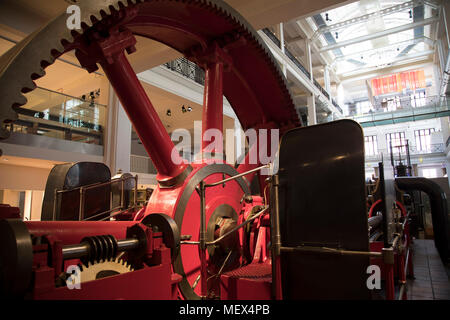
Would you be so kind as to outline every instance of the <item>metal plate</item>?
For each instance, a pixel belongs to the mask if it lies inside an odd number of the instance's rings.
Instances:
[[[365,200],[364,143],[362,129],[356,122],[349,120],[340,121],[290,130],[282,137],[280,146],[279,173],[280,183],[279,196],[280,226],[282,246],[293,247],[304,245],[315,246],[324,246],[349,250],[369,251],[367,211]],[[283,298],[288,299],[369,299],[370,295],[366,285],[369,257],[307,254],[306,253],[281,253],[281,266]]]

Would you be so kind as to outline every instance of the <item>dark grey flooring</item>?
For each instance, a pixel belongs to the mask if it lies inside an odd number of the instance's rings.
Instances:
[[[408,299],[413,300],[450,300],[450,266],[445,266],[441,260],[432,240],[415,239],[413,246],[413,261],[415,280],[408,280]]]

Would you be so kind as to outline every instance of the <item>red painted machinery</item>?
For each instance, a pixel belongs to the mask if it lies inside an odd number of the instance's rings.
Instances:
[[[27,102],[22,93],[35,89],[34,80],[45,75],[44,69],[64,53],[74,51],[81,65],[91,72],[101,66],[114,89],[157,170],[158,187],[152,195],[150,202],[134,223],[58,222],[6,223],[5,228],[16,239],[9,244],[16,249],[17,257],[2,257],[3,262],[9,259],[4,289],[20,294],[31,291],[34,298],[85,297],[148,298],[174,298],[172,289],[177,283],[181,297],[195,299],[201,296],[218,297],[220,274],[242,264],[257,260],[269,266],[266,240],[269,236],[264,208],[265,204],[260,197],[250,197],[249,184],[254,178],[255,172],[220,186],[205,189],[203,220],[199,220],[200,210],[199,183],[210,184],[227,177],[256,168],[260,165],[258,161],[249,165],[249,161],[235,168],[233,164],[210,160],[208,152],[203,152],[203,160],[193,164],[185,164],[172,153],[174,145],[126,57],[135,51],[136,35],[159,41],[177,50],[203,68],[206,74],[203,120],[203,131],[212,128],[222,130],[223,109],[221,97],[226,96],[244,128],[266,129],[277,128],[283,132],[300,124],[285,79],[266,46],[253,29],[237,12],[222,1],[129,1],[108,0],[104,1],[79,1],[82,30],[68,30],[66,22],[70,15],[64,13],[28,37],[0,58],[0,123],[14,121],[17,117],[13,108]],[[140,275],[156,285],[152,285],[160,295],[124,292],[117,283],[116,289],[105,283],[105,293],[70,290],[56,286],[52,280],[58,277],[71,262],[70,257],[79,261],[111,264],[119,250],[132,223],[146,235],[136,246],[143,249],[136,255],[136,249],[124,250],[123,259],[132,261],[135,271],[126,273],[125,277]],[[240,229],[239,238],[233,236],[212,245],[205,245],[247,220],[247,230]],[[156,214],[167,220],[169,226],[177,226],[179,230],[163,225],[145,225],[142,221]],[[31,234],[31,243],[24,241],[25,249],[20,247],[20,238],[26,234]],[[240,241],[251,243],[245,252],[241,252]],[[76,245],[78,254],[67,256],[66,252]],[[9,270],[24,265],[28,276],[19,275],[21,269]],[[112,244],[103,243],[110,235]],[[82,271],[81,277],[89,272],[90,267]],[[2,128],[1,135],[5,138],[8,133]],[[262,191],[265,185],[264,179],[260,179]],[[171,250],[172,263],[166,257]],[[141,286],[143,278],[135,278]],[[14,284],[19,277],[22,285]],[[110,281],[112,277],[96,281]]]
[[[323,296],[328,280],[336,283],[329,291],[332,297],[367,298],[366,271],[371,255],[381,257],[381,253],[369,252],[368,227],[362,171],[355,170],[356,187],[349,191],[349,202],[336,200],[334,206],[321,209],[309,189],[319,192],[324,180],[315,176],[308,180],[307,166],[315,174],[330,174],[324,168],[336,165],[330,172],[348,173],[349,160],[364,165],[362,132],[349,121],[309,130],[302,130],[284,77],[269,51],[252,27],[234,10],[223,2],[214,0],[148,1],[79,1],[82,30],[69,30],[66,25],[68,14],[63,14],[25,39],[0,58],[0,122],[14,121],[17,117],[14,108],[27,102],[22,94],[35,88],[34,80],[45,75],[44,69],[62,54],[73,50],[82,66],[92,73],[100,65],[114,89],[157,170],[158,185],[145,209],[134,215],[134,221],[53,221],[25,222],[9,219],[0,220],[0,239],[1,287],[4,295],[43,299],[270,299],[315,297],[330,298],[330,294]],[[212,128],[223,131],[223,94],[230,102],[244,129],[279,129],[284,140],[279,151],[287,150],[286,156],[280,158],[280,174],[268,179],[259,173],[262,161],[250,164],[251,149],[242,163],[237,165],[218,160],[204,141],[202,160],[186,165],[174,150],[174,146],[124,53],[133,54],[137,35],[161,42],[177,50],[205,70],[203,132]],[[317,146],[308,146],[310,139],[299,141],[299,136],[317,136],[330,137],[355,130],[354,148],[346,154],[334,149],[329,154],[311,153],[310,159],[293,157],[303,150],[318,150]],[[334,260],[347,276],[322,277],[326,270],[319,266],[333,267]],[[340,295],[345,286],[342,281],[355,282],[354,291]],[[336,189],[345,177],[336,175],[328,185]],[[252,181],[258,182],[261,193],[252,194],[250,187]],[[270,137],[259,135],[259,145],[270,145]],[[329,263],[320,263],[320,259],[310,260],[311,255],[327,256]],[[334,191],[338,200],[347,195]],[[309,203],[311,207],[299,207],[296,203]],[[0,134],[6,139],[8,133],[3,130]],[[298,161],[296,166],[287,155]],[[349,262],[347,256],[358,257]],[[303,230],[296,235],[295,227]],[[303,179],[307,184],[299,187]]]

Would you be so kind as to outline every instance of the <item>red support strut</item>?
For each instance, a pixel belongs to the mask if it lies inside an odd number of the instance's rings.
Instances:
[[[202,127],[202,135],[209,129],[218,129],[223,135],[223,63],[219,61],[207,65],[205,75],[204,99],[203,106],[204,104]],[[202,150],[204,150],[211,142],[204,139],[202,139]]]
[[[130,53],[134,52],[136,40],[129,30],[119,32],[111,30],[109,38],[91,39],[91,43],[83,43],[83,47],[77,50],[76,55],[82,66],[91,72],[97,69],[96,63],[100,63],[104,71],[122,104],[145,148],[152,160],[158,173],[156,179],[166,186],[172,186],[177,177],[185,171],[186,166],[177,151],[172,154],[174,146],[165,128],[125,55],[124,50]]]
[[[121,102],[129,118],[133,120],[133,125],[152,160],[158,173],[157,180],[162,181],[176,177],[184,171],[185,165],[175,164],[171,157],[174,146],[166,130],[153,106],[150,101],[131,66],[125,56],[124,52],[120,52],[115,58],[113,63],[109,63],[105,61],[101,63],[102,67]],[[182,163],[181,158],[175,160],[179,163]],[[175,156],[180,156],[176,153]]]

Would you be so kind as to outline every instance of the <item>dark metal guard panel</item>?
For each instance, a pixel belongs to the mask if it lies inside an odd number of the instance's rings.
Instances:
[[[446,194],[440,186],[433,180],[422,177],[399,177],[394,180],[399,189],[406,191],[410,191],[419,190],[427,194],[430,200],[432,220],[435,245],[443,261],[447,263],[450,259],[450,228],[448,207]]]
[[[76,163],[67,163],[54,166],[51,171],[47,180],[42,209],[41,220],[53,220],[54,198],[54,190],[69,190],[97,183],[107,182],[111,180],[111,174],[109,169],[104,163],[90,162],[80,162]],[[110,192],[111,186],[107,185],[93,189],[86,190],[85,198],[84,219],[110,209]],[[66,192],[57,197],[55,220],[79,220],[80,194],[79,189],[70,192]]]
[[[364,159],[364,141],[361,127],[356,122],[349,120],[340,120],[334,122],[290,130],[282,137],[279,152],[279,175],[280,181],[279,198],[280,226],[282,246],[293,247],[304,245],[328,247],[359,251],[369,251],[368,228],[368,219],[366,205]],[[358,256],[322,255],[296,252],[292,253],[281,252],[281,266],[283,298],[288,299],[370,299],[370,294],[366,284],[369,258]]]

